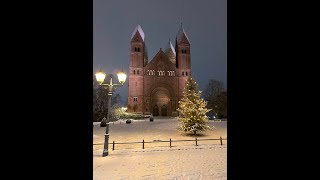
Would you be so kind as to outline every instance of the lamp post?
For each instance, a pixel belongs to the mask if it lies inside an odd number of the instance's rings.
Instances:
[[[107,118],[106,123],[104,119],[101,123],[105,123],[106,124],[105,139],[104,144],[103,157],[108,156],[108,152],[109,134],[109,129],[110,117],[111,99],[113,91],[114,90],[118,87],[122,86],[125,82],[126,78],[127,75],[122,71],[118,73],[117,74],[120,84],[115,84],[112,82],[112,78],[110,78],[110,82],[106,84],[103,84],[106,75],[100,68],[100,71],[95,74],[96,76],[96,80],[98,81],[99,85],[105,88],[106,89],[108,89],[108,107]]]

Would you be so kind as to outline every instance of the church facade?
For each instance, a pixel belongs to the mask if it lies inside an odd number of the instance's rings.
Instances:
[[[138,25],[134,30],[132,34],[131,41],[129,76],[128,91],[128,107],[127,111],[136,113],[153,114],[153,116],[178,116],[177,108],[179,107],[178,101],[183,97],[183,90],[185,86],[185,82],[192,73],[191,69],[191,65],[190,42],[182,26],[182,24],[177,34],[174,48],[170,40],[164,50],[160,49],[157,54],[153,57],[151,61],[148,61],[148,54],[145,39],[145,35],[140,25]]]

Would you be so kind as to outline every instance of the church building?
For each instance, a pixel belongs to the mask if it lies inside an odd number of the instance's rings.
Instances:
[[[183,90],[185,86],[185,83],[188,78],[192,74],[191,65],[190,42],[181,24],[180,29],[177,34],[175,41],[175,46],[173,46],[170,40],[164,50],[161,48],[151,61],[148,61],[147,47],[145,41],[145,34],[140,25],[138,25],[134,30],[132,34],[131,41],[129,76],[128,91],[128,112],[149,114],[153,114],[153,116],[178,116],[177,108],[179,107],[178,101],[183,98]]]

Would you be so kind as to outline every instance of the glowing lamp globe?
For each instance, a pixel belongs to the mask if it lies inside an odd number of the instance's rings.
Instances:
[[[124,84],[126,79],[126,75],[127,76],[124,72],[120,71],[122,72],[117,73],[118,79],[121,84]]]
[[[96,79],[100,85],[103,83],[106,76],[106,74],[100,70],[100,71],[95,74],[96,75]]]

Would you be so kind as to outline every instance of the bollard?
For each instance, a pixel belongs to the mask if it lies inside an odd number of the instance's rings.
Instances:
[[[220,139],[221,145],[223,145],[222,141],[222,137],[220,135]]]
[[[113,146],[112,150],[116,149],[114,148],[115,146],[115,141],[113,141]]]
[[[170,149],[172,147],[171,144],[171,137],[170,140]]]
[[[198,146],[197,143],[197,138],[195,138],[196,144],[196,146]]]
[[[143,141],[143,150],[144,148],[144,139]]]

